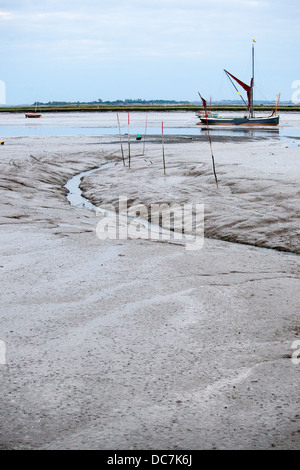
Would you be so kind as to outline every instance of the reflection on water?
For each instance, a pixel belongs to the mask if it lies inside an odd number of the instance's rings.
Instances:
[[[251,140],[260,139],[277,139],[289,141],[289,145],[293,146],[298,147],[300,136],[300,129],[283,127],[277,128],[234,128],[212,128],[202,127],[201,131],[201,135],[206,135],[210,134],[211,137],[216,136],[230,137],[237,138],[237,137]]]
[[[278,137],[280,134],[280,129],[278,128],[271,129],[265,128],[255,128],[257,129],[249,128],[236,128],[223,128],[221,129],[209,128],[210,135],[226,136],[237,137],[258,138],[262,137],[266,138],[273,137]],[[201,131],[202,134],[207,135],[208,133],[207,128],[202,128]]]

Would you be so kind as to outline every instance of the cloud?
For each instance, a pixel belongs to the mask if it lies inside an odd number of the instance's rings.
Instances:
[[[109,51],[114,47],[121,54],[133,54],[143,48],[144,54],[154,56],[177,53],[182,56],[195,54],[195,56],[217,53],[228,36],[233,35],[231,29],[235,23],[234,32],[237,38],[249,20],[249,15],[237,21],[238,12],[229,9],[223,10],[222,15],[216,13],[214,7],[221,5],[220,0],[214,0],[210,2],[200,2],[201,8],[199,6],[199,1],[187,0],[183,3],[176,0],[154,0],[150,2],[141,0],[118,1],[112,2],[104,0],[99,3],[92,0],[85,1],[59,2],[47,0],[41,4],[33,0],[25,2],[13,2],[12,10],[6,13],[10,19],[10,29],[5,29],[6,43],[25,45],[24,43],[38,42],[51,50],[61,40],[61,47],[74,51],[70,44],[79,40],[86,45],[86,51],[91,57],[90,47],[96,46],[94,53],[98,53],[98,45],[106,42]],[[226,4],[238,6],[241,2],[250,5],[258,2],[229,0]],[[26,9],[22,8],[23,3],[27,4]],[[70,57],[74,57],[74,53],[70,53]],[[15,8],[20,4],[20,9]]]
[[[221,72],[224,67],[236,72],[242,69],[242,73],[247,79],[252,38],[257,39],[257,47],[264,58],[264,67],[271,72],[273,67],[282,68],[279,63],[285,63],[285,70],[289,69],[289,63],[295,63],[295,47],[299,39],[298,20],[299,4],[290,0],[282,1],[232,0],[167,0],[43,0],[1,0],[0,24],[2,51],[2,69],[9,78],[19,76],[18,71],[36,64],[44,74],[40,78],[44,83],[61,70],[72,70],[75,82],[77,76],[91,70],[101,72],[101,79],[104,80],[104,68],[108,83],[112,82],[112,74],[122,66],[132,76],[140,72],[142,63],[148,67],[147,72],[153,83],[158,70],[164,68],[166,78],[183,91],[185,85],[183,79],[193,82],[202,81],[206,75],[214,82],[216,69]],[[176,75],[181,75],[182,83],[176,83]]]
[[[12,18],[13,16],[11,12],[5,11],[0,11],[0,21],[3,20],[7,20]]]

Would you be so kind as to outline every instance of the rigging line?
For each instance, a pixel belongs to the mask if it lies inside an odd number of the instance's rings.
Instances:
[[[236,86],[230,77],[227,73],[225,70],[227,76],[234,87],[244,103],[248,110],[248,106],[244,99],[238,90]]]
[[[266,101],[268,101],[268,100],[262,91],[257,85],[257,84],[255,85],[256,91],[257,89],[262,98]]]

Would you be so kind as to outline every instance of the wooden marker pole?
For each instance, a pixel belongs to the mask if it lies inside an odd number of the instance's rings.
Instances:
[[[129,131],[130,121],[130,117],[128,112],[128,153],[129,167],[130,169],[130,135]]]
[[[206,119],[208,136],[210,145],[211,153],[213,168],[214,175],[217,188],[218,188],[218,181],[215,167],[215,163],[212,146],[212,143],[209,131],[209,125],[207,117],[207,113],[206,100],[203,98],[202,97],[200,93],[198,92],[199,95],[203,103],[205,114]]]
[[[144,136],[143,147],[143,154],[144,156],[145,148],[145,138],[147,130],[147,115],[146,115],[145,130]]]
[[[166,174],[165,159],[164,145],[163,126],[163,121],[162,124],[162,144],[163,160],[164,174]]]
[[[120,140],[121,149],[123,164],[125,167],[125,162],[123,149],[122,140],[121,134],[120,123],[118,113],[117,114],[117,118],[119,130],[119,134]]]

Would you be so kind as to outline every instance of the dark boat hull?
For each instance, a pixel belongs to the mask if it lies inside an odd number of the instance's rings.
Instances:
[[[208,117],[200,117],[200,124],[226,126],[224,125],[237,126],[275,126],[279,124],[279,116],[272,116],[268,117],[249,117],[226,118],[216,117],[218,118]]]

